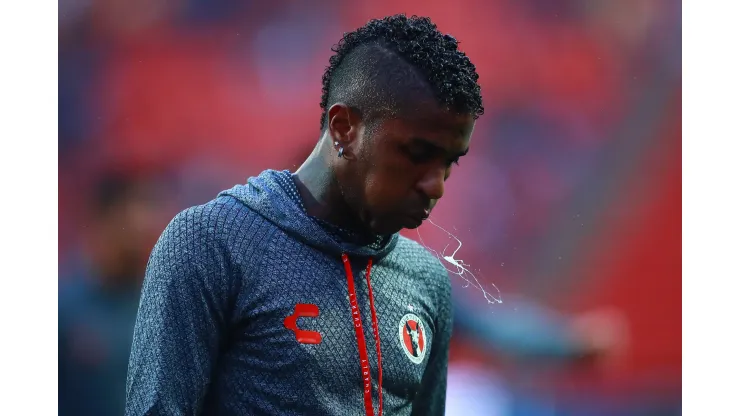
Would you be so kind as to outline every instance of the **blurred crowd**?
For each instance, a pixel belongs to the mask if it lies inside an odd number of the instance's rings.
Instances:
[[[479,70],[486,112],[477,124],[469,153],[455,170],[432,219],[463,242],[458,253],[487,291],[504,302],[488,302],[479,289],[452,273],[457,325],[451,354],[448,415],[680,415],[681,345],[680,243],[681,1],[667,0],[463,0],[458,2],[411,0],[342,1],[274,0],[267,2],[227,0],[62,0],[59,11],[59,414],[88,415],[121,414],[125,390],[126,369],[140,286],[148,256],[159,234],[178,211],[213,198],[217,193],[267,168],[295,170],[319,139],[321,75],[340,36],[373,18],[401,12],[430,16],[443,32],[453,33]],[[403,232],[439,251],[457,241],[428,223],[417,232]]]

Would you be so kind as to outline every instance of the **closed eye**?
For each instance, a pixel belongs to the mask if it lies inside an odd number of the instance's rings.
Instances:
[[[418,138],[413,138],[410,145],[405,145],[401,147],[404,154],[415,164],[421,164],[429,162],[434,159],[439,160],[444,160],[447,167],[451,167],[452,164],[459,165],[459,159],[463,156],[467,154],[469,149],[463,151],[456,154],[451,155],[442,148],[424,139]]]
[[[404,152],[411,161],[418,164],[424,163],[429,161],[433,157],[433,153],[427,149],[421,149],[413,147],[405,147]]]

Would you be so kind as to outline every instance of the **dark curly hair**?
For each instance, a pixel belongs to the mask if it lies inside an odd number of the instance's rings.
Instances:
[[[419,97],[413,92],[434,96],[437,102],[448,110],[463,114],[470,114],[477,118],[484,113],[478,77],[475,67],[466,54],[458,49],[459,42],[449,34],[443,35],[429,18],[400,14],[370,21],[353,32],[345,33],[343,37],[331,50],[335,53],[331,58],[322,78],[321,119],[321,131],[327,126],[327,111],[334,103],[344,102],[362,113],[364,118],[379,115],[397,114],[403,101],[408,102],[410,97]]]

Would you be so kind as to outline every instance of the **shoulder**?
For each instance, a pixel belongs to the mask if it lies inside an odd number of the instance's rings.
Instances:
[[[428,249],[419,243],[413,240],[403,236],[399,236],[396,248],[398,254],[402,260],[413,268],[433,274],[436,278],[447,277],[447,271],[441,262],[439,258]]]
[[[256,214],[245,205],[234,198],[227,195],[222,195],[202,204],[189,207],[179,212],[171,222],[178,225],[187,225],[199,229],[212,229],[217,226],[224,226],[228,227],[235,223],[247,220]]]
[[[201,242],[205,241],[220,244],[233,244],[235,240],[247,238],[254,233],[268,225],[257,213],[233,197],[226,195],[221,195],[203,204],[192,206],[181,211],[169,222],[161,237],[186,242],[196,241]]]
[[[432,287],[436,293],[437,297],[449,297],[450,287],[450,278],[447,270],[439,258],[428,249],[419,243],[413,240],[403,236],[399,236],[399,240],[395,249],[398,253],[400,260],[410,268],[412,272],[424,276],[425,280],[429,287]]]
[[[262,257],[262,253],[276,231],[275,227],[261,216],[238,200],[230,196],[221,195],[203,204],[189,207],[176,214],[165,228],[154,247],[147,269],[153,272],[164,273],[176,265],[209,273],[214,270],[222,270],[224,276],[230,276],[238,269],[250,270],[261,262],[254,261]]]

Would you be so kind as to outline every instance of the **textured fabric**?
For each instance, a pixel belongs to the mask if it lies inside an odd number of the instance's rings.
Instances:
[[[420,245],[397,234],[384,239],[383,245],[343,241],[305,213],[292,195],[289,173],[269,170],[221,194],[211,202],[182,211],[169,224],[153,250],[147,270],[136,324],[127,384],[127,415],[364,415],[362,372],[345,274],[341,257],[344,252],[350,257],[371,372],[373,405],[378,411],[378,364],[364,269],[370,256],[373,260],[371,280],[379,328],[383,370],[383,414],[388,415],[444,415],[447,363],[452,324],[449,276],[441,263]],[[319,316],[298,318],[297,328],[321,334],[320,344],[301,343],[283,321],[294,313],[297,304],[317,305]]]

